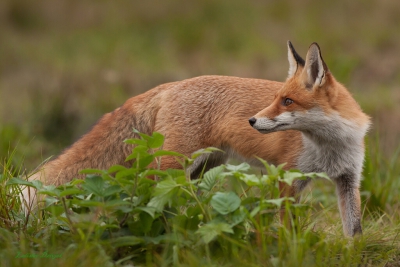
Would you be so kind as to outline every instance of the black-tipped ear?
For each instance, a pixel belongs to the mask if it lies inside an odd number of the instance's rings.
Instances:
[[[289,78],[293,77],[297,70],[299,65],[303,67],[304,67],[305,62],[304,59],[299,56],[295,50],[291,42],[289,41],[287,42],[288,50],[288,57],[289,65],[288,78]]]
[[[324,84],[326,75],[328,69],[325,63],[322,58],[320,48],[317,43],[312,43],[309,48],[306,58],[305,66],[303,72],[305,72],[304,76],[306,80],[304,81],[307,86],[312,87],[315,85],[321,86]]]

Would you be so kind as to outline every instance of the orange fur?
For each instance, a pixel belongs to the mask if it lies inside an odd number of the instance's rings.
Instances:
[[[105,114],[91,130],[70,147],[66,149],[57,157],[42,167],[44,174],[41,178],[45,183],[59,185],[69,181],[76,177],[82,178],[78,171],[87,168],[95,168],[106,169],[114,164],[129,165],[125,160],[132,150],[132,145],[123,144],[123,140],[134,137],[133,128],[148,134],[156,130],[166,136],[163,149],[177,151],[188,156],[196,150],[210,146],[219,147],[230,147],[244,158],[252,158],[256,156],[266,159],[272,163],[279,164],[286,162],[293,162],[301,145],[299,133],[294,131],[282,132],[264,135],[249,126],[247,119],[272,102],[273,96],[282,85],[282,83],[263,80],[218,76],[204,76],[159,86],[143,94],[130,99],[121,107],[110,113]],[[162,169],[181,167],[174,159],[162,158]],[[287,148],[288,143],[297,143],[297,150]]]

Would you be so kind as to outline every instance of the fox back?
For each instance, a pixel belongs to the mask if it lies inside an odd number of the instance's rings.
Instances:
[[[306,172],[326,172],[338,184],[338,193],[345,233],[352,235],[361,232],[359,198],[358,190],[364,154],[363,138],[368,128],[369,120],[347,90],[335,80],[322,59],[318,45],[312,43],[305,61],[297,54],[289,41],[288,52],[290,66],[288,80],[284,83],[265,80],[220,76],[204,76],[161,85],[145,93],[127,100],[123,106],[103,116],[91,130],[53,160],[45,164],[30,179],[40,179],[46,184],[59,185],[80,176],[79,171],[86,168],[106,169],[114,164],[129,165],[124,159],[131,153],[133,146],[123,143],[123,140],[135,137],[132,128],[147,134],[157,131],[165,136],[164,150],[171,150],[189,156],[196,150],[212,146],[222,149],[227,153],[218,152],[198,157],[189,170],[192,178],[197,178],[200,172],[221,164],[231,157],[261,166],[256,156],[264,159],[273,164],[287,163],[286,168],[296,168]],[[161,169],[182,168],[175,158],[166,156],[161,159]],[[298,181],[293,188],[282,190],[292,195],[300,191],[308,183]],[[30,204],[29,194],[25,190],[25,197]]]

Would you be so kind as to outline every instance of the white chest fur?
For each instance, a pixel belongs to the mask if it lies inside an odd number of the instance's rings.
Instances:
[[[363,139],[369,125],[360,126],[355,123],[345,119],[336,114],[332,114],[328,117],[321,116],[321,118],[315,122],[316,126],[313,131],[302,131],[303,145],[303,149],[297,163],[299,169],[304,172],[325,172],[331,179],[335,179],[345,174],[351,174],[357,177],[357,183],[359,180],[364,158]]]

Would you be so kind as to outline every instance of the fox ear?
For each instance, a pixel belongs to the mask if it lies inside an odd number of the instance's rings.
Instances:
[[[315,85],[321,86],[325,83],[326,73],[328,72],[328,68],[322,58],[320,48],[317,43],[312,43],[307,53],[305,65],[303,72],[304,81],[307,87],[311,88]]]
[[[288,78],[290,78],[294,76],[297,70],[299,65],[303,67],[305,63],[303,59],[298,55],[290,41],[287,42],[288,50],[288,57],[289,65]]]

